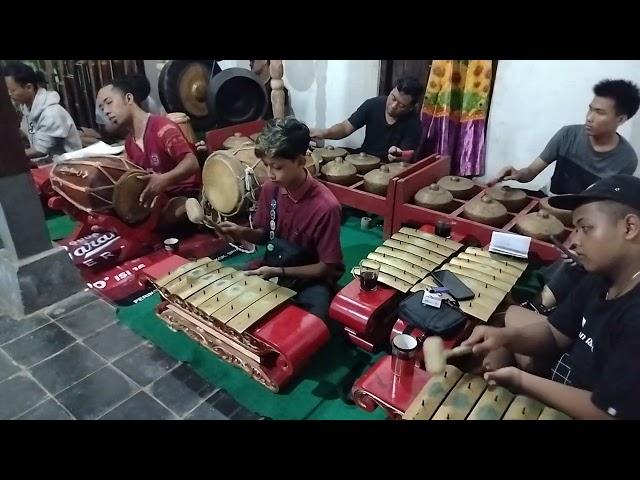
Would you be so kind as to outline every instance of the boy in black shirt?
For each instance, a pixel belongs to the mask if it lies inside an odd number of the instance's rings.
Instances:
[[[403,151],[412,151],[416,149],[420,140],[422,129],[417,108],[418,102],[422,100],[422,86],[416,79],[410,77],[400,79],[388,96],[379,96],[368,99],[346,120],[327,129],[311,129],[311,139],[343,139],[366,125],[365,139],[361,147],[353,153],[363,152],[376,156],[385,161],[388,159],[392,161],[401,159]]]
[[[575,209],[573,217],[576,228],[575,242],[577,255],[588,273],[581,282],[548,318],[520,307],[511,307],[507,312],[504,328],[478,326],[464,345],[473,345],[473,354],[484,355],[485,380],[521,391],[577,419],[640,418],[640,180],[630,175],[615,175],[598,182],[580,194],[551,198],[550,202],[553,207]],[[540,368],[540,360],[557,359],[547,379],[530,372]],[[503,367],[508,360],[520,367],[511,366]]]

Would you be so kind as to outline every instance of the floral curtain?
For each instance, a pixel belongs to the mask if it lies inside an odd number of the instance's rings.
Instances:
[[[464,176],[478,176],[484,174],[485,160],[485,137],[488,105],[492,81],[492,60],[434,60],[427,83],[421,115],[423,133],[418,152],[419,158],[435,153],[451,156],[452,162],[452,173]]]

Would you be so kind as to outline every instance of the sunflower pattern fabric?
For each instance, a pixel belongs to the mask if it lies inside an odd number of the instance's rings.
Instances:
[[[419,150],[419,158],[435,153],[451,156],[452,173],[464,176],[478,176],[484,174],[485,160],[485,141],[486,121],[492,78],[492,60],[434,60],[427,83],[421,115],[423,134]]]

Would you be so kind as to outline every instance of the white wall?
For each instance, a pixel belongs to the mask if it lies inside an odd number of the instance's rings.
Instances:
[[[364,100],[377,95],[378,89],[380,66],[380,60],[284,60],[284,80],[290,96],[294,115],[310,127],[324,128],[347,119],[361,104]],[[338,141],[327,141],[326,144],[336,144],[353,148],[360,147],[364,138],[364,127],[345,139]]]
[[[585,121],[588,105],[593,97],[592,86],[604,78],[622,78],[640,84],[640,61],[636,60],[499,60],[487,131],[486,168],[486,178],[493,176],[503,167],[510,164],[519,168],[525,167],[539,155],[554,133],[561,127],[568,124],[579,124]],[[640,113],[619,128],[620,132],[640,155]],[[553,172],[552,165],[530,184],[532,188],[541,188],[549,181]]]
[[[151,88],[150,95],[156,102],[158,105],[162,105],[159,98],[158,89],[158,79],[162,68],[167,61],[168,60],[144,60],[145,73],[150,83]]]
[[[241,68],[250,69],[250,61],[248,60],[222,60],[218,62],[218,64],[222,70],[224,70],[228,68],[237,67]]]

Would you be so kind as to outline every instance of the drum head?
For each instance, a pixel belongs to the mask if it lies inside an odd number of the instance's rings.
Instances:
[[[129,224],[138,223],[144,220],[150,215],[151,209],[140,204],[139,199],[140,195],[145,188],[148,181],[140,178],[147,173],[139,171],[131,171],[124,174],[118,181],[114,189],[113,200],[113,208],[117,215],[124,221]]]
[[[207,199],[214,209],[224,215],[230,215],[237,211],[241,205],[245,190],[244,185],[244,167],[241,162],[230,153],[223,151],[217,151],[210,155],[205,162],[202,172],[203,191]]]

